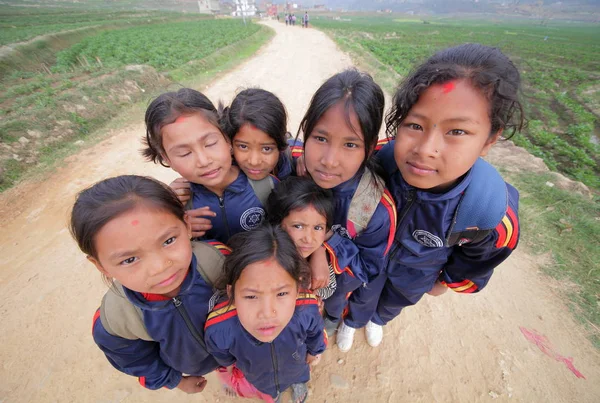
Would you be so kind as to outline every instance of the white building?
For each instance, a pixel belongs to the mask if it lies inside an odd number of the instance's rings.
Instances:
[[[220,12],[219,0],[198,0],[199,13],[204,14],[216,14]]]
[[[234,0],[235,10],[232,14],[234,16],[243,17],[241,16],[250,17],[255,16],[257,12],[257,9],[255,0]]]

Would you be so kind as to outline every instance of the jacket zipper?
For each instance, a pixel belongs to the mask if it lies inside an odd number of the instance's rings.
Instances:
[[[397,222],[401,224],[401,227],[397,229],[397,233],[402,233],[407,224],[403,222],[405,217],[406,217],[412,208],[416,199],[416,190],[411,189],[408,194],[406,198],[406,204],[400,213],[399,218]],[[399,248],[397,245],[392,254],[390,254],[390,259],[394,257]]]
[[[201,346],[206,351],[206,346],[203,337],[193,324],[189,315],[185,309],[181,300],[179,297],[172,297],[172,301],[180,315],[181,315],[188,329],[192,335]]]
[[[219,205],[224,219],[225,229],[226,227],[227,238],[230,238],[230,231],[227,218],[226,212],[224,204],[224,198],[222,197],[218,197],[219,201]]]
[[[272,362],[274,370],[274,377],[277,394],[278,398],[280,394],[280,387],[278,377],[278,364],[275,349],[274,343],[272,341],[271,344],[271,354]]]

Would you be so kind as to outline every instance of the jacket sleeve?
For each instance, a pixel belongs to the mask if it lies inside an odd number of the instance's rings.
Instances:
[[[236,362],[236,358],[230,353],[229,348],[230,343],[228,341],[229,337],[223,332],[213,326],[210,326],[205,329],[205,342],[208,352],[214,357],[218,364],[224,367],[228,367]]]
[[[348,267],[352,275],[364,282],[368,282],[384,271],[390,249],[395,235],[397,219],[395,205],[391,196],[387,190],[375,211],[366,229],[353,240],[336,233],[326,242],[326,248],[337,257],[338,264],[337,268],[332,259],[333,267],[337,274],[341,273]]]
[[[299,156],[303,155],[303,143],[293,137],[287,140],[288,148],[284,151],[280,153],[279,158],[276,169],[276,175],[279,180],[282,180],[289,176],[296,174],[296,166],[297,160]]]
[[[109,334],[104,328],[100,320],[99,309],[94,317],[92,331],[94,340],[105,355],[110,363],[118,370],[126,374],[138,377],[141,385],[149,389],[155,390],[164,387],[171,389],[175,388],[180,382],[182,378],[182,373],[170,367],[161,359],[159,343],[151,341],[147,341],[139,339],[131,340]]]
[[[520,233],[518,218],[518,198],[509,198],[509,206],[503,219],[491,233],[481,241],[473,244],[469,243],[459,246],[455,246],[448,262],[441,272],[439,280],[454,291],[462,293],[473,293],[477,292],[486,286],[495,268],[507,258],[517,246]]]
[[[323,353],[327,346],[327,338],[324,329],[324,323],[318,309],[318,305],[308,305],[303,308],[303,313],[307,336],[305,343],[306,343],[308,353],[314,356]]]

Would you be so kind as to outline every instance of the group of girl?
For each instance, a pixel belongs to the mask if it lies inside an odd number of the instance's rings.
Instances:
[[[523,118],[518,96],[520,81],[518,70],[500,50],[472,43],[440,51],[419,67],[398,88],[386,118],[387,139],[378,140],[384,117],[383,90],[366,74],[350,69],[332,76],[315,92],[295,138],[288,133],[285,107],[275,95],[259,88],[240,91],[229,107],[215,107],[206,96],[190,88],[164,94],[153,101],[146,112],[145,158],[175,170],[181,177],[168,186],[146,177],[122,176],[102,181],[79,193],[71,218],[71,231],[80,248],[111,285],[93,321],[93,337],[114,368],[137,377],[146,388],[179,388],[189,393],[200,392],[206,384],[203,375],[216,370],[228,394],[278,401],[283,391],[290,389],[295,403],[307,400],[310,366],[317,364],[332,334],[341,352],[350,350],[356,329],[365,327],[368,344],[376,347],[383,338],[383,326],[427,293],[438,296],[448,289],[469,294],[483,289],[496,266],[509,256],[518,243],[518,193],[481,159],[500,136],[507,137],[522,128]]]

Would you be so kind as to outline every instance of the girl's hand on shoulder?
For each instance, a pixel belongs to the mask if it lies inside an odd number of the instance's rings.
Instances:
[[[212,212],[208,206],[191,210],[187,210],[185,214],[188,218],[188,222],[190,223],[192,231],[192,237],[201,237],[205,235],[206,231],[210,230],[212,226],[210,219],[203,217],[215,217],[216,213]]]
[[[206,385],[207,381],[204,377],[200,376],[184,376],[178,385],[177,388],[189,394],[197,393],[202,392]]]
[[[317,366],[321,359],[321,354],[319,354],[314,356],[310,354],[307,353],[306,362],[311,366]]]
[[[434,296],[439,296],[447,292],[448,288],[447,286],[443,284],[438,280],[434,285],[430,291],[429,290],[428,294]]]
[[[304,161],[304,156],[302,155],[296,159],[296,172],[297,176],[306,176],[307,174],[307,170]]]
[[[177,195],[182,204],[186,204],[189,200],[191,196],[190,183],[185,178],[180,177],[171,182],[169,186]]]
[[[325,250],[323,247],[319,247],[316,251],[312,253],[309,260],[309,264],[311,272],[311,289],[314,290],[328,286],[329,280],[329,265],[327,261]]]

